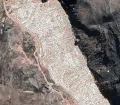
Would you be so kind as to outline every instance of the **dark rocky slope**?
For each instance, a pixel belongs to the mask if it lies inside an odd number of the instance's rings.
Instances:
[[[78,45],[79,47],[87,58],[88,67],[89,67],[95,78],[98,86],[103,95],[110,101],[111,105],[120,105],[120,1],[118,0],[59,0],[68,15],[74,31],[76,38],[75,45]]]

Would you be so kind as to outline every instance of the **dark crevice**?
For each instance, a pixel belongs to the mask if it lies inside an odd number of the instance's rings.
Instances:
[[[44,3],[48,1],[49,0],[41,0],[43,4]]]
[[[109,22],[114,21],[113,16],[111,15],[107,15],[109,16],[103,16],[102,18],[102,22],[105,23]]]
[[[120,59],[120,42],[118,37],[116,37],[120,34],[119,33],[115,34],[112,28],[109,26],[109,31],[110,29],[115,39],[116,46],[116,50],[117,54],[119,57]],[[117,34],[118,34],[118,35],[117,36]]]

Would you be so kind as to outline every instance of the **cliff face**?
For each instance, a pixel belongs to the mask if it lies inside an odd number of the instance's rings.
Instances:
[[[61,3],[69,17],[72,26],[76,37],[76,40],[75,45],[78,45],[86,57],[87,59],[87,64],[89,68],[93,74],[97,82],[97,84],[101,91],[104,96],[110,101],[112,105],[119,105],[120,103],[120,1],[118,0],[60,0]]]
[[[97,87],[95,83],[94,79],[89,70],[87,66],[86,60],[77,46],[74,45],[74,39],[72,30],[67,16],[61,6],[59,2],[55,0],[48,0],[48,2],[45,0],[40,1],[36,0],[10,0],[6,1],[3,9],[5,16],[1,17],[2,20],[0,21],[1,29],[0,52],[0,57],[1,63],[0,61],[1,75],[0,79],[1,81],[1,96],[3,95],[0,100],[2,105],[6,105],[8,101],[8,104],[12,102],[12,105],[109,105],[108,101],[102,96]]]

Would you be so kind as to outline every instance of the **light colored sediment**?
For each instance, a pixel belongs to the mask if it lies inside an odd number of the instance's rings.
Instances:
[[[109,105],[108,101],[102,96],[97,87],[95,84],[94,79],[87,66],[86,60],[77,46],[74,45],[74,39],[70,24],[68,20],[68,18],[58,1],[54,0],[50,0],[47,3],[43,4],[39,1],[35,1],[33,2],[26,0],[23,1],[15,2],[15,4],[12,4],[12,10],[11,14],[16,18],[17,18],[22,25],[33,32],[37,33],[39,37],[41,45],[40,52],[40,61],[47,67],[50,72],[50,74],[55,82],[59,85],[63,86],[79,103],[81,105]]]

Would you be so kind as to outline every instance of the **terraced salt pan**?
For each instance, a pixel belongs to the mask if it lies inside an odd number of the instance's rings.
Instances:
[[[39,1],[22,0],[22,1],[17,2],[17,1],[13,4],[12,5],[12,13],[11,15],[18,19],[18,20],[23,27],[25,27],[33,32],[37,33],[40,41],[41,46],[39,55],[41,63],[42,63],[47,67],[50,72],[50,74],[53,79],[57,84],[62,86],[77,100],[80,105],[109,105],[108,101],[102,96],[97,87],[95,84],[94,79],[87,66],[86,61],[86,60],[77,46],[74,45],[74,39],[70,23],[67,16],[61,6],[57,0],[50,0],[47,3],[43,4]]]

